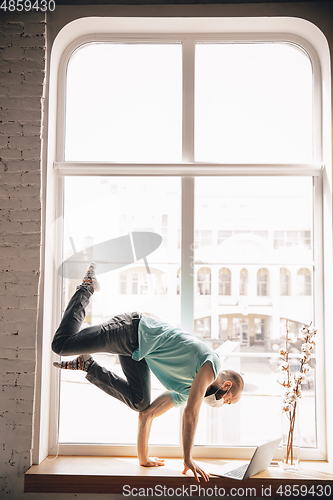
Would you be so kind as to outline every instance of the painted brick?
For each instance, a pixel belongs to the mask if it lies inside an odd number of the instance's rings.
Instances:
[[[40,206],[40,196],[27,196],[22,199],[21,207],[23,208],[27,208],[32,209],[41,207]],[[27,186],[30,187],[32,186]]]
[[[26,286],[33,285],[38,281],[38,277],[35,271],[31,272],[29,276],[23,275],[24,271],[22,270],[15,273],[8,270],[2,270],[0,278],[2,283],[6,284],[6,289],[10,295],[10,287],[16,284],[20,284],[21,286],[23,296],[26,296],[26,293],[23,293],[23,291]],[[19,313],[16,319],[19,323],[20,320]]]
[[[12,258],[14,259],[20,257],[20,247],[14,248],[12,246],[8,246],[0,245],[0,252],[1,256],[3,259],[8,258]]]
[[[14,84],[10,86],[6,86],[0,87],[0,95],[11,95],[11,97],[22,97],[26,96],[31,97],[42,97],[43,93],[42,92],[42,87],[34,85],[29,85],[23,82],[19,84]],[[33,124],[30,125],[33,126]]]
[[[8,121],[12,121],[29,122],[33,120],[37,122],[41,121],[41,113],[40,109],[32,110],[18,109],[14,108],[14,109],[7,110],[3,110],[2,114]]]
[[[14,420],[16,425],[31,425],[32,419],[32,413],[14,413],[7,411],[0,413],[0,417],[2,424],[9,425],[9,426],[13,425],[12,423]]]
[[[11,308],[12,309],[4,309],[0,310],[0,317],[2,316],[4,321],[15,321],[15,320],[19,321],[20,319],[23,321],[31,322],[35,322],[36,320],[36,313],[34,310],[30,309],[25,309],[23,310]]]
[[[6,23],[2,23],[1,28],[2,33],[6,35],[9,34],[15,35],[19,35],[23,33],[24,31],[24,26],[23,22],[16,22],[18,21],[11,22],[6,19],[7,21]]]
[[[33,400],[34,394],[34,388],[15,386],[3,386],[0,391],[1,396],[5,399],[12,397],[26,401]],[[34,366],[34,363],[26,361],[21,361],[18,363],[26,364],[30,363],[31,367]],[[8,360],[3,361],[4,366],[6,363],[13,364],[13,362]],[[32,369],[25,370],[30,373],[34,370]],[[31,427],[30,430],[31,433]]]
[[[40,125],[38,125],[31,123],[25,123],[27,124],[23,124],[23,133],[25,136],[29,136],[33,135],[41,137],[41,129]]]
[[[32,308],[36,310],[38,300],[38,296],[37,295],[33,295],[35,296],[21,297],[18,299],[17,299],[19,302],[19,307],[22,309],[27,309]]]
[[[34,270],[29,269],[26,269],[19,271],[15,277],[18,284],[25,285],[38,284],[38,272]],[[9,274],[8,272],[0,272],[0,282],[5,282],[12,285],[12,281],[8,278]],[[24,248],[29,248],[33,247],[37,249],[39,247],[39,243],[35,243],[34,245],[26,245],[25,246],[23,242],[22,246],[18,246],[20,251]],[[27,296],[24,293],[23,296]],[[7,277],[7,279],[4,278]],[[25,259],[20,259],[23,260]],[[2,279],[3,276],[3,281]]]
[[[0,386],[5,385],[10,385],[14,386],[17,385],[18,381],[18,374],[16,373],[4,371],[2,371],[0,375]],[[1,423],[1,419],[0,417],[0,421]],[[1,411],[0,414],[1,416]]]
[[[0,409],[2,408],[10,412],[14,413],[27,412],[31,412],[32,410],[32,402],[23,401],[18,399],[12,398],[10,398],[6,400],[6,405],[1,405],[1,401],[0,404]],[[21,444],[25,447],[23,448],[26,449],[27,443],[23,443]],[[13,448],[16,448],[15,444],[15,440],[14,438]],[[1,421],[0,424],[1,426]]]
[[[28,149],[24,151],[24,158],[28,160],[35,159],[40,159],[41,157],[41,149],[39,148],[31,148],[33,149]]]
[[[0,177],[0,182],[1,182],[4,189],[9,186],[16,186],[21,184],[22,182],[22,174],[20,173],[16,173],[6,172],[5,174],[1,174]]]
[[[30,348],[35,345],[33,335],[29,336],[21,334],[15,335],[8,333],[1,333],[0,335],[0,339],[2,342],[4,346],[4,348],[13,348],[13,349],[17,348],[21,349],[26,348]],[[10,368],[7,368],[8,371],[10,371]]]
[[[6,122],[0,121],[0,134],[12,135],[15,134],[21,134],[24,130],[24,126],[21,124],[17,122],[11,121],[13,122],[8,121]]]
[[[37,291],[36,284],[28,283],[23,283],[20,282],[16,283],[5,283],[5,294],[21,297],[33,295]],[[13,323],[10,325],[3,325],[4,331],[9,333],[13,332],[22,331],[20,323]],[[31,330],[31,324],[26,326]],[[33,332],[35,332],[35,327],[33,327]],[[1,332],[2,325],[0,325],[0,330]]]
[[[10,72],[10,66],[9,62],[6,61],[2,59],[0,59],[0,71],[3,72]]]
[[[42,85],[42,84],[44,80],[45,76],[43,71],[32,71],[28,72],[25,72],[24,75],[23,81],[28,85],[33,84],[37,84]],[[17,75],[19,74],[17,73],[16,73]]]
[[[0,107],[7,110],[12,109],[37,109],[40,104],[40,98],[38,97],[24,97],[26,98],[18,97],[11,97],[5,96],[0,98]]]
[[[23,495],[23,474],[31,463],[32,429],[32,415],[34,400],[36,321],[40,261],[41,219],[40,186],[41,129],[43,86],[45,75],[45,14],[33,12],[12,13],[7,12],[5,17],[0,14],[0,66],[0,124],[0,306],[0,364],[1,368],[0,379],[2,387],[0,394],[0,432],[2,439],[0,450],[0,494],[18,499]]]
[[[30,35],[41,35],[45,34],[46,27],[44,22],[37,22],[33,23],[29,23],[28,31],[27,29],[26,32],[27,33]]]
[[[29,360],[16,360],[14,361],[6,358],[2,358],[1,360],[3,368],[3,371],[16,371],[20,373],[29,373],[33,374],[35,370],[35,365],[33,361]],[[26,400],[25,396],[22,398],[20,394],[20,387],[15,387],[15,391],[13,391],[13,395],[11,396],[15,399],[21,399]]]
[[[0,135],[0,148],[8,147],[9,143],[9,137],[8,137],[4,135]]]
[[[35,348],[22,348],[18,349],[18,359],[20,360],[24,360],[31,361],[35,362],[36,357],[36,353]],[[34,386],[34,376],[29,376],[29,377],[25,374],[20,373],[19,376],[19,381],[20,385]]]
[[[5,47],[1,52],[1,56],[4,60],[9,61],[13,60],[22,59],[25,57],[25,51],[23,48]]]
[[[3,84],[17,84],[22,82],[26,80],[26,78],[23,72],[21,73],[13,73],[5,71],[0,71],[0,82]],[[2,119],[4,118],[2,115]]]
[[[41,233],[38,232],[34,233],[23,233],[13,234],[7,233],[9,234],[4,234],[3,238],[3,242],[6,244],[13,245],[19,245],[17,246],[26,245],[35,245],[39,243],[40,243],[40,234]],[[22,267],[24,266],[19,266]]]
[[[37,61],[44,60],[44,48],[42,47],[36,47],[34,48],[30,48],[24,49],[24,56],[26,59],[34,61],[37,60]]]
[[[7,370],[3,370],[3,381],[1,387],[11,387],[25,388],[29,390],[33,389],[34,385],[34,380],[35,374],[33,373],[24,372],[23,370],[20,371],[19,367],[20,363],[25,364],[23,363],[29,362],[34,365],[34,360],[29,361],[22,359],[8,357],[6,358],[0,358],[2,362],[3,361],[13,366]],[[3,406],[2,410],[9,411],[8,406]],[[18,352],[21,350],[18,348],[15,350]],[[15,419],[12,421],[15,422]],[[14,348],[13,351],[15,352]],[[5,381],[8,380],[8,382]],[[30,406],[29,409],[30,412]]]
[[[0,156],[1,160],[12,159],[17,159],[21,158],[21,151],[16,149],[6,148],[2,148],[0,151]]]
[[[44,43],[45,43],[43,35],[26,35],[26,34],[22,36],[17,40],[13,39],[12,44],[14,46],[27,48],[44,47]]]
[[[0,205],[4,208],[22,208],[22,201],[20,200],[15,199],[15,196],[10,197],[10,195],[8,198],[3,196],[0,193]],[[1,242],[1,237],[0,239],[0,244]]]
[[[39,244],[34,245],[22,247],[19,247],[20,255],[20,257],[25,258],[36,258],[39,248]]]
[[[25,30],[29,29],[29,23],[44,22],[45,20],[45,16],[41,11],[31,10],[30,11],[14,12],[7,10],[5,16],[6,14],[6,22],[11,23],[15,23],[20,22],[24,23]]]
[[[1,31],[0,34],[0,48],[4,48],[12,46],[12,35],[4,35]]]
[[[9,443],[4,442],[4,452],[11,453],[12,449],[19,453],[23,453],[29,451],[29,450],[31,446],[31,440],[29,436],[24,436],[19,439],[15,436],[15,432],[14,434],[11,438]],[[29,496],[30,498],[30,493]]]
[[[40,161],[38,160],[31,160],[27,161],[23,159],[19,159],[21,160],[4,160],[3,165],[4,163],[4,171],[11,172],[31,172],[40,171]]]
[[[6,211],[6,214],[11,221],[40,221],[41,217],[41,209],[39,208],[40,209],[30,210],[25,209],[23,210],[14,210],[14,209]],[[0,209],[0,213],[1,215],[1,211]]]
[[[30,60],[27,60],[23,59],[20,61],[2,61],[6,64],[2,65],[13,73],[17,72],[19,73],[27,71],[31,71],[32,67],[32,64]],[[33,69],[34,71],[39,70],[44,70],[45,66],[45,62],[42,60],[38,61],[34,61],[33,64]]]
[[[14,308],[23,307],[18,297],[11,297],[6,295],[2,297],[1,298],[1,307],[4,308],[12,307]],[[2,253],[0,249],[1,254],[2,256]]]
[[[10,145],[12,139],[18,144],[18,148],[22,150],[23,152],[23,157],[25,161],[28,161],[32,158],[28,158],[25,154],[25,152],[27,152],[31,150],[38,150],[40,153],[41,147],[41,142],[40,137],[39,137],[35,135],[31,135],[29,136],[23,136],[19,138],[19,136],[11,138],[10,139]]]
[[[0,360],[5,360],[3,359],[10,360],[15,360],[17,357],[17,348],[12,348],[14,347],[8,348],[4,346],[3,347],[0,356]],[[4,385],[9,385],[7,384],[1,384]]]
[[[0,197],[6,198],[5,197],[11,198],[9,197],[13,196],[17,196],[18,193],[20,189],[16,186],[14,186],[2,184],[1,186],[0,184]],[[3,209],[8,208],[1,204],[2,208]]]
[[[40,149],[40,138],[35,136],[30,136],[30,137],[15,135],[17,136],[10,136],[9,139],[9,147],[11,148],[15,148],[23,150],[24,149],[29,149],[31,148]],[[23,104],[24,100],[22,103],[23,108]]]
[[[30,172],[23,172],[22,175],[22,185],[24,186],[29,185],[36,184],[40,186],[41,182],[41,174],[40,170],[36,170],[38,171]]]
[[[4,425],[5,431],[6,433],[13,432],[17,438],[23,437],[27,435],[30,432],[31,426],[27,425],[16,425],[16,423],[12,424],[6,424]],[[27,392],[27,396],[30,395],[27,388],[21,388],[22,391],[26,391]]]

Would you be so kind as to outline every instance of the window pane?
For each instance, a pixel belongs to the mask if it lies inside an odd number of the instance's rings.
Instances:
[[[181,160],[182,116],[182,57],[181,44],[141,44],[89,43],[79,48],[71,57],[68,65],[67,78],[65,159],[71,161],[95,161],[136,162],[147,161],[176,162]]]
[[[272,163],[288,162],[292,163],[311,162],[313,158],[312,151],[312,68],[310,60],[305,52],[290,44],[272,43],[268,44],[262,43],[209,43],[201,44],[197,43],[195,59],[196,69],[195,80],[195,157],[197,161],[205,161],[239,163],[265,162]]]
[[[91,259],[97,262],[97,275],[102,291],[94,294],[86,312],[85,326],[102,323],[119,313],[137,311],[155,315],[176,326],[180,326],[180,296],[177,292],[177,273],[180,268],[180,251],[177,246],[177,231],[180,227],[180,178],[86,177],[65,177],[63,261],[76,253],[76,261],[83,261],[83,269]],[[83,372],[61,370],[60,411],[60,442],[85,443],[119,443],[136,444],[137,413],[86,381]],[[179,445],[179,410],[173,409],[154,423],[150,443]],[[133,250],[139,252],[138,239],[134,236],[147,231],[156,233],[164,238],[158,247],[146,255],[148,270],[142,257],[118,264],[119,249],[123,255],[127,247],[131,247],[130,233],[134,242]],[[76,268],[63,264],[68,278],[63,278],[63,310],[81,281],[80,274],[76,274]],[[122,371],[116,354],[94,354],[94,358],[98,363],[122,377]],[[165,390],[156,378],[152,377],[152,400]],[[105,246],[104,259],[95,258],[98,245]],[[165,431],[170,428],[175,430],[171,433]]]
[[[281,431],[281,395],[284,391],[278,382],[280,376],[279,363],[279,350],[283,345],[286,319],[289,319],[290,330],[297,335],[300,327],[313,321],[313,289],[312,284],[313,266],[312,227],[312,178],[290,177],[200,177],[195,184],[195,230],[199,233],[204,228],[212,233],[210,246],[194,246],[194,277],[205,268],[205,275],[210,277],[210,294],[197,292],[195,296],[194,319],[196,336],[202,337],[220,354],[223,369],[234,369],[243,375],[245,383],[244,393],[239,403],[216,410],[203,405],[200,414],[200,420],[195,443],[203,445],[253,445]],[[302,406],[302,446],[316,446],[314,372],[303,387]],[[292,245],[275,245],[279,237],[292,241]],[[293,359],[292,371],[296,371],[298,360]],[[306,235],[307,245],[302,238],[297,235]],[[239,210],[239,206],[245,206],[245,210]],[[311,361],[314,367],[315,354]],[[229,217],[225,217],[224,206]],[[299,342],[295,350],[299,352]]]

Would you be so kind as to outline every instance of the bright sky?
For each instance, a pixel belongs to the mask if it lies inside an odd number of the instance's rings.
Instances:
[[[195,100],[195,126],[196,160],[241,163],[264,162],[272,163],[287,162],[312,162],[312,69],[310,60],[304,52],[291,44],[273,43],[214,43],[196,45]],[[177,162],[181,161],[182,107],[182,44],[136,44],[90,43],[79,48],[70,59],[67,75],[66,142],[66,160],[133,162]]]

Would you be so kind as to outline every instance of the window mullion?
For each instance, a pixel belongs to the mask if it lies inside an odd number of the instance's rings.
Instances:
[[[182,106],[183,110],[182,119],[182,158],[183,162],[194,163],[194,87],[195,65],[195,43],[193,38],[186,38],[183,42],[183,98]]]
[[[193,256],[194,230],[194,177],[182,177],[182,201],[181,230],[181,303],[181,323],[183,328],[188,331],[193,331],[194,325],[194,285],[193,266],[194,260]]]

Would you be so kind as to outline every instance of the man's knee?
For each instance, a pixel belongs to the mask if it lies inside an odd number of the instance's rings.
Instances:
[[[56,339],[52,341],[51,347],[53,352],[59,355],[62,355],[63,347],[60,342]]]
[[[150,397],[148,396],[141,399],[141,400],[135,403],[134,408],[136,411],[140,412],[144,410],[149,407],[150,403]]]

